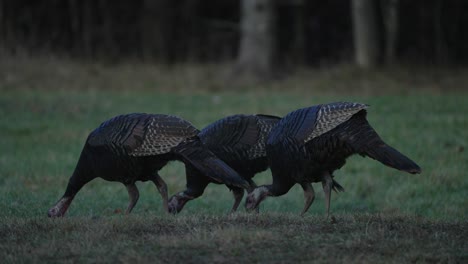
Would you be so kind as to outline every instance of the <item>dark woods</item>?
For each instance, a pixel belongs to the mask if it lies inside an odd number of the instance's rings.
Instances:
[[[258,3],[252,7],[257,13],[272,12],[267,20],[271,22],[272,45],[276,63],[315,65],[355,60],[357,37],[369,45],[365,50],[376,49],[373,60],[379,63],[399,61],[432,64],[466,64],[468,60],[468,15],[468,1],[460,0],[339,0],[323,1],[301,0],[246,0],[242,1],[232,0],[130,0],[20,0],[16,1],[0,0],[0,50],[5,55],[25,55],[48,54],[83,59],[119,61],[132,60],[161,63],[230,61],[238,59],[241,40],[245,31],[242,27],[242,20],[247,18],[242,13],[242,2],[252,1]],[[247,27],[255,27],[264,22],[253,19]],[[361,33],[353,29],[353,22],[356,28],[364,22]],[[360,8],[360,4],[367,5],[368,9]]]

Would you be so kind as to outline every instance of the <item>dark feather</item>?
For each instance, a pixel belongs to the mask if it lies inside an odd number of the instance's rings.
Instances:
[[[207,148],[223,162],[207,159],[203,162],[199,162],[186,168],[187,178],[186,190],[178,193],[170,198],[170,211],[174,212],[178,212],[182,209],[186,202],[202,195],[208,183],[213,182],[219,183],[215,176],[218,170],[227,170],[226,164],[233,169],[245,180],[250,183],[248,187],[254,188],[255,184],[251,179],[257,173],[266,170],[268,166],[265,147],[267,138],[270,131],[280,118],[278,117],[263,115],[234,115],[226,117],[211,124],[205,128],[199,133],[199,137],[205,148]],[[232,184],[228,184],[229,180],[224,179],[224,181],[233,192],[235,200],[232,210],[235,211],[242,198],[243,190],[236,188]],[[209,165],[208,167],[198,165]],[[187,153],[188,157],[192,154]],[[192,147],[190,151],[195,150]]]
[[[63,197],[49,212],[49,216],[60,216],[64,214],[76,193],[88,182],[96,177],[100,177],[106,180],[122,182],[127,186],[132,201],[128,211],[130,211],[138,198],[135,182],[151,180],[158,186],[167,208],[167,192],[164,181],[158,176],[158,171],[170,161],[178,160],[197,167],[209,176],[220,182],[243,188],[249,187],[248,182],[243,179],[232,169],[201,144],[198,135],[199,131],[190,123],[176,116],[153,114],[136,113],[117,116],[104,122],[89,135],[81,154],[80,158]]]
[[[390,167],[411,173],[420,173],[421,169],[416,163],[382,141],[382,140],[366,120],[366,111],[367,105],[355,103],[340,102],[309,107],[293,111],[284,117],[272,130],[267,141],[266,150],[273,177],[273,184],[264,186],[262,190],[268,190],[268,196],[278,196],[284,194],[296,183],[302,184],[316,182],[322,182],[325,190],[344,191],[343,187],[334,180],[332,175],[334,171],[343,167],[348,157],[354,154],[368,156]],[[256,201],[252,199],[251,206],[257,206]]]

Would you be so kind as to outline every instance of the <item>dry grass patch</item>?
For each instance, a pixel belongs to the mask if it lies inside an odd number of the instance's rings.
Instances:
[[[462,263],[468,260],[466,237],[468,236],[468,225],[467,221],[457,222],[431,221],[421,218],[403,215],[391,216],[380,214],[366,214],[336,215],[336,223],[332,223],[323,216],[310,216],[302,218],[297,215],[262,213],[258,215],[244,213],[228,216],[213,216],[195,215],[182,217],[143,215],[135,215],[114,217],[49,219],[39,218],[8,220],[0,225],[0,233],[4,239],[0,246],[1,250],[0,257],[12,262],[75,261],[121,262],[132,261],[165,263],[170,262],[209,262],[238,263],[242,261],[266,263],[283,263],[291,261],[337,262],[354,261],[367,263],[384,262],[435,262]]]

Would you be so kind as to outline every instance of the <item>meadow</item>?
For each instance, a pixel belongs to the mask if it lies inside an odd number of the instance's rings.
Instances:
[[[4,263],[109,262],[135,262],[236,263],[242,261],[259,263],[310,262],[431,262],[468,263],[468,149],[468,94],[466,90],[466,71],[425,69],[419,72],[410,68],[364,72],[346,66],[337,69],[301,71],[289,79],[266,83],[237,84],[236,80],[214,74],[216,65],[203,69],[178,67],[163,70],[147,65],[112,66],[65,63],[7,61],[0,64],[0,238],[0,258]],[[298,108],[333,101],[356,101],[369,104],[368,120],[385,141],[418,163],[424,171],[419,175],[410,175],[387,167],[371,159],[358,156],[350,158],[345,166],[335,173],[337,181],[346,189],[344,193],[332,194],[331,211],[333,218],[326,218],[321,184],[314,184],[317,196],[309,212],[302,218],[299,214],[303,205],[303,193],[297,185],[285,196],[268,199],[262,203],[259,214],[248,214],[241,205],[238,213],[227,215],[234,199],[226,186],[210,184],[203,196],[188,203],[180,214],[174,216],[163,213],[160,195],[153,184],[138,182],[141,198],[130,216],[122,214],[129,200],[123,184],[96,179],[80,190],[64,219],[49,219],[45,212],[62,196],[88,133],[105,120],[118,114],[135,112],[178,114],[200,128],[227,115],[241,113],[257,113],[283,115]],[[185,188],[184,168],[181,163],[172,162],[159,173],[168,185],[170,195]],[[267,170],[254,178],[257,184],[271,183],[271,174]]]

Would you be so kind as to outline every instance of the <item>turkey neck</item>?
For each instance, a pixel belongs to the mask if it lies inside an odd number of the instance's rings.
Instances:
[[[87,183],[93,179],[97,177],[92,171],[90,161],[87,157],[89,151],[88,146],[85,146],[80,156],[79,160],[71,177],[68,183],[65,193],[63,197],[69,197],[73,198],[80,189]]]

